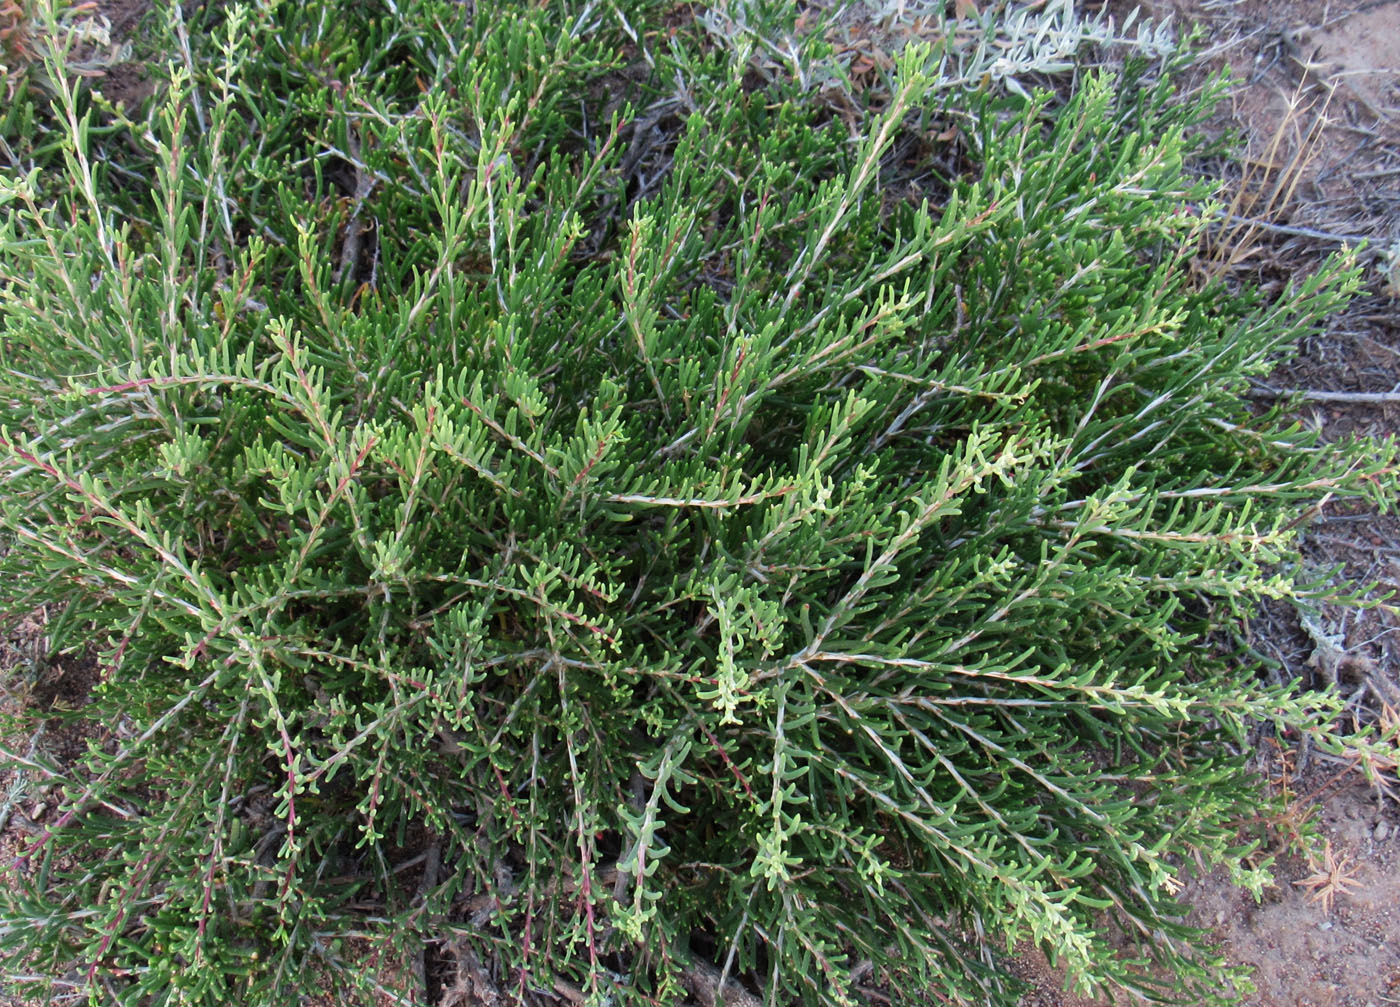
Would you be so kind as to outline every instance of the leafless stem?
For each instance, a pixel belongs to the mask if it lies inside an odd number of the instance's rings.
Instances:
[[[1260,386],[1247,391],[1248,397],[1264,399],[1299,398],[1306,401],[1326,403],[1369,404],[1379,405],[1400,403],[1400,391],[1384,392],[1358,392],[1330,391],[1307,389],[1278,389],[1267,386]]]
[[[429,893],[437,884],[441,866],[441,843],[434,842],[423,854],[424,870],[413,901],[418,910],[421,909]],[[425,945],[420,944],[412,963],[417,989],[421,991],[424,1005],[432,1003],[426,972]]]
[[[1364,235],[1336,234],[1299,226],[1278,224],[1264,220],[1229,214],[1224,218],[1231,223],[1270,232],[1299,237],[1306,237],[1341,244],[1358,245],[1367,240]]]

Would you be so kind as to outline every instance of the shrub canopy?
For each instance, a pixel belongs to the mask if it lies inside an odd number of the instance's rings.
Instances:
[[[6,954],[115,1004],[294,1004],[311,975],[354,999],[385,985],[412,997],[446,952],[492,964],[502,991],[523,997],[566,981],[597,999],[673,1002],[695,972],[723,971],[775,1003],[843,1003],[877,981],[902,1002],[1014,1003],[996,956],[1031,940],[1085,981],[1215,1003],[1223,974],[1171,897],[1185,857],[1235,864],[1255,845],[1240,829],[1271,806],[1241,754],[1251,717],[1303,727],[1325,745],[1328,700],[1261,686],[1227,632],[1261,598],[1307,601],[1327,590],[1297,566],[1299,518],[1323,499],[1390,489],[1390,447],[1326,444],[1240,394],[1356,283],[1340,268],[1301,280],[1273,301],[1192,275],[1212,189],[1185,170],[1209,97],[1174,92],[1170,62],[1079,78],[1067,98],[944,86],[947,50],[911,44],[871,100],[834,102],[838,65],[819,32],[789,34],[805,65],[834,68],[799,81],[660,6],[319,2],[221,6],[187,27],[169,4],[172,62],[150,113],[114,110],[56,64],[18,100],[0,236],[0,604],[13,615],[51,604],[56,647],[95,646],[102,680],[80,716],[92,739],[79,765],[44,764],[64,795],[0,900]],[[428,970],[363,968],[365,945],[411,964],[428,941]]]

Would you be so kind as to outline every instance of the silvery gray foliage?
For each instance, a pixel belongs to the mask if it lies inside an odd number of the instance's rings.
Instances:
[[[842,78],[842,47],[830,52],[820,42],[858,40],[892,58],[913,41],[931,42],[931,93],[950,92],[973,86],[996,84],[1023,96],[1046,76],[1065,73],[1089,49],[1118,48],[1149,58],[1164,59],[1178,51],[1179,39],[1171,18],[1139,20],[1136,8],[1118,25],[1105,9],[1089,17],[1081,14],[1074,0],[1049,0],[1045,4],[990,3],[959,21],[949,17],[945,0],[830,0],[812,5],[813,13],[774,32],[774,6],[765,0],[729,0],[709,6],[698,18],[713,38],[731,51],[736,62],[770,74],[780,67],[804,89],[828,87]]]

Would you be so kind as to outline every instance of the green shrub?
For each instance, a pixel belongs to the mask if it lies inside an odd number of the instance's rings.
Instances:
[[[1294,543],[1303,514],[1324,498],[1391,491],[1391,447],[1329,446],[1239,395],[1355,284],[1342,268],[1301,280],[1276,302],[1192,280],[1210,189],[1183,169],[1206,98],[1183,99],[1156,70],[1083,78],[1066,101],[941,87],[926,45],[902,53],[887,95],[853,125],[782,74],[742,78],[710,32],[638,6],[355,2],[213,6],[204,25],[167,24],[176,61],[151,115],[113,110],[50,64],[54,101],[30,100],[31,160],[6,175],[0,244],[1,604],[12,615],[53,605],[53,647],[95,651],[102,679],[80,716],[92,739],[78,766],[48,765],[63,802],[23,851],[16,888],[0,896],[0,932],[10,968],[112,1004],[292,1004],[312,981],[368,1001],[380,982],[421,1000],[412,969],[366,969],[364,952],[411,964],[425,944],[490,963],[511,996],[567,981],[597,999],[672,1003],[695,970],[720,969],[776,1003],[843,1003],[869,969],[902,1002],[1014,1003],[997,955],[1031,939],[1087,983],[1215,1003],[1224,973],[1170,896],[1186,861],[1226,862],[1257,887],[1258,820],[1274,806],[1244,766],[1247,729],[1258,719],[1305,730],[1329,747],[1331,699],[1265,687],[1229,641],[1239,618],[1264,597],[1306,603],[1332,590],[1301,575]],[[631,105],[607,107],[642,65]],[[803,59],[831,57],[810,34]]]

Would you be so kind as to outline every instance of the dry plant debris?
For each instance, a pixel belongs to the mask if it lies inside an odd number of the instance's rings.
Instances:
[[[1336,855],[1329,839],[1320,860],[1309,856],[1309,866],[1313,873],[1292,883],[1307,890],[1311,901],[1318,902],[1325,914],[1331,914],[1336,895],[1345,893],[1361,884],[1351,872],[1355,869],[1351,857]]]

